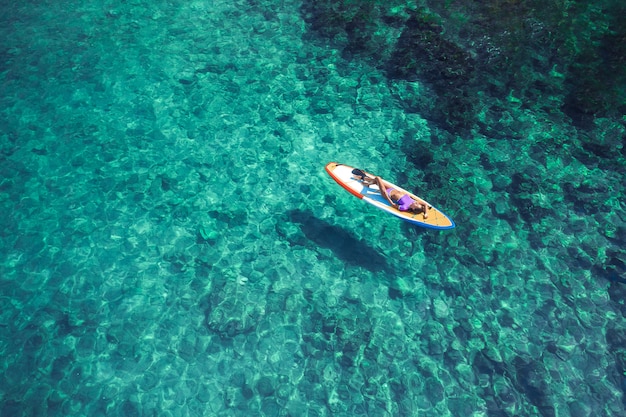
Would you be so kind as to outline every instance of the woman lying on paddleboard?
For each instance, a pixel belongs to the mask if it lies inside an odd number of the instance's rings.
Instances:
[[[377,176],[374,178],[367,176],[366,174],[359,170],[359,172],[354,174],[361,176],[363,183],[367,186],[374,184],[377,184],[382,196],[394,207],[401,211],[409,211],[417,213],[423,213],[424,220],[428,218],[428,213],[429,205],[425,201],[418,198],[414,198],[408,194],[399,191],[393,188],[392,184],[385,181],[381,178]]]

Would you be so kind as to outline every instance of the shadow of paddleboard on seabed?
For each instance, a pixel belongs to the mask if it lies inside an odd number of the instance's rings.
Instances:
[[[330,249],[337,257],[348,264],[360,266],[373,272],[377,272],[388,269],[386,259],[372,247],[349,232],[340,227],[329,223],[314,216],[312,212],[299,210],[292,210],[287,213],[289,220],[293,223],[297,224],[307,239],[319,246]]]

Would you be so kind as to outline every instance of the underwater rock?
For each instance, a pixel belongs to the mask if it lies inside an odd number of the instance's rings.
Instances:
[[[421,10],[412,14],[405,24],[404,29],[386,66],[387,75],[393,79],[404,79],[410,81],[426,81],[439,96],[436,108],[429,118],[441,122],[444,127],[462,127],[471,123],[475,114],[471,97],[468,89],[474,76],[475,63],[470,54],[457,45],[442,36],[443,29],[433,15]],[[422,112],[427,109],[417,109]]]
[[[262,301],[253,302],[254,296],[245,293],[246,290],[236,282],[232,282],[225,286],[224,289],[213,295],[209,301],[209,306],[205,309],[206,322],[208,328],[222,339],[231,339],[238,335],[246,334],[253,330],[258,324],[264,309],[263,305],[259,304]]]
[[[268,397],[274,394],[275,390],[273,380],[268,377],[262,377],[257,381],[256,386],[257,392],[263,397]]]

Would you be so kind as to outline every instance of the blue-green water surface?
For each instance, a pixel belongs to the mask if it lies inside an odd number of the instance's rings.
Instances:
[[[2,7],[0,57],[0,416],[617,416],[624,412],[618,355],[623,354],[624,303],[608,296],[612,283],[592,271],[614,253],[626,226],[624,164],[585,163],[571,155],[579,134],[565,119],[523,106],[513,96],[504,102],[500,124],[514,126],[518,139],[487,137],[475,131],[438,141],[439,130],[417,112],[410,113],[398,103],[399,94],[411,94],[437,100],[419,81],[389,81],[381,69],[341,55],[333,42],[312,41],[297,1],[219,1],[67,0],[58,2],[15,2]],[[329,160],[359,166],[415,190],[454,218],[458,228],[442,232],[415,229],[366,205],[339,188],[323,170]],[[624,136],[622,124],[599,118],[591,132],[615,147]],[[433,152],[428,173],[406,157],[407,140]],[[587,207],[566,197],[568,188],[589,197]],[[569,145],[544,148],[542,144],[566,138]],[[532,205],[526,212],[513,207],[520,198]]]

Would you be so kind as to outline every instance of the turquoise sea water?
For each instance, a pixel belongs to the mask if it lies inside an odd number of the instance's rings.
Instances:
[[[484,131],[448,132],[400,104],[399,98],[412,93],[424,103],[436,102],[436,94],[418,81],[391,81],[381,69],[341,54],[336,43],[312,38],[296,1],[102,1],[20,2],[2,6],[0,58],[0,416],[622,416],[626,335],[623,276],[626,217],[622,123],[600,118],[583,135],[561,114],[523,105],[514,95],[500,103],[500,114],[478,113]],[[358,166],[415,190],[455,219],[457,229],[441,232],[413,228],[358,201],[335,184],[322,168],[331,160]],[[613,150],[610,159],[579,149],[586,134]]]

